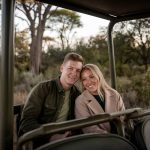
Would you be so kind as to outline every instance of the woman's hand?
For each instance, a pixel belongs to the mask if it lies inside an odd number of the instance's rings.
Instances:
[[[51,136],[50,141],[56,141],[54,140],[64,139],[69,136],[71,135],[71,131],[67,131],[63,134],[55,134]]]

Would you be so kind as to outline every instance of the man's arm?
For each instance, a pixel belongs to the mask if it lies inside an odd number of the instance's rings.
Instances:
[[[49,90],[44,85],[43,83],[41,84],[41,83],[39,84],[33,88],[29,94],[26,102],[24,106],[21,118],[20,126],[19,131],[19,135],[23,135],[22,134],[32,130],[36,128],[40,127],[41,124],[39,124],[38,119],[39,116],[41,112],[46,95],[46,91]]]

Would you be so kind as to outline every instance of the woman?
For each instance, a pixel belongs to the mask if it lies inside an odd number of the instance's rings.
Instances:
[[[92,64],[86,64],[83,68],[81,72],[80,78],[82,83],[83,88],[83,92],[78,98],[77,96],[75,107],[75,114],[77,119],[91,116],[102,113],[110,113],[125,110],[124,104],[122,99],[119,93],[115,90],[110,87],[106,82],[100,70],[96,65]],[[104,124],[95,125],[88,127],[84,128],[83,131],[85,133],[108,133],[112,131],[110,123],[102,123]]]

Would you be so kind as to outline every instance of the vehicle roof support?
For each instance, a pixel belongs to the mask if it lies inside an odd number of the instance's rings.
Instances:
[[[13,66],[13,61],[14,39],[14,10],[15,0],[2,0],[2,20],[1,37],[1,41],[0,60],[0,104],[0,116],[1,120],[0,127],[0,149],[3,150],[12,150],[13,144]]]
[[[109,59],[110,72],[111,80],[111,85],[115,90],[116,88],[116,77],[115,62],[114,47],[112,35],[112,31],[114,26],[116,22],[114,21],[110,21],[109,25],[108,26],[107,34],[108,40],[107,39],[108,43],[108,47]]]

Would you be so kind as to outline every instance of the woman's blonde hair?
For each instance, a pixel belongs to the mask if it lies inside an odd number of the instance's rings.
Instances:
[[[85,70],[90,70],[93,74],[96,79],[97,77],[98,83],[98,94],[104,98],[103,95],[104,89],[108,88],[106,89],[112,89],[107,83],[102,73],[97,65],[93,64],[88,64],[84,65],[81,71],[80,78],[81,80],[82,74],[84,71]],[[83,90],[85,90],[83,86],[82,84]]]

